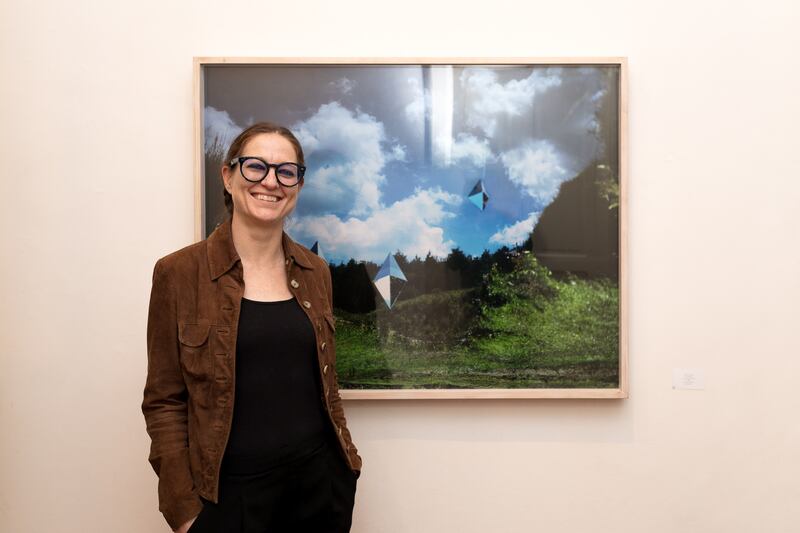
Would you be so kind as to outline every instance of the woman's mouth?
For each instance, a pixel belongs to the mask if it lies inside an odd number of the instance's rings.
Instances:
[[[253,193],[252,196],[258,200],[273,203],[277,202],[281,200],[281,198],[276,196],[267,194]]]

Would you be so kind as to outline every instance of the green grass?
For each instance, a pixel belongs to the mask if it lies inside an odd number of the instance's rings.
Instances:
[[[542,271],[521,270],[510,275],[493,273],[489,286],[503,284],[501,301],[490,304],[486,295],[481,302],[478,288],[435,293],[400,302],[391,310],[385,309],[362,315],[337,312],[337,368],[342,388],[612,388],[618,386],[618,288],[607,281],[589,281],[572,278],[562,281],[546,279],[546,290],[520,281],[520,276],[543,276]]]

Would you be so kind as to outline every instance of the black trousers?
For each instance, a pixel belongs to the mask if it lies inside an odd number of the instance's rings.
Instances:
[[[350,531],[357,479],[335,444],[328,440],[323,443],[302,457],[255,474],[235,474],[222,472],[220,477],[219,500],[217,505],[204,499],[204,506],[188,533],[346,533]]]

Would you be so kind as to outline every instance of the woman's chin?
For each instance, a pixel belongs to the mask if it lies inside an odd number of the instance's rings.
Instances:
[[[245,223],[249,225],[270,227],[275,226],[282,226],[285,218],[284,213],[271,210],[253,210],[246,213],[242,213],[246,216],[241,217]]]

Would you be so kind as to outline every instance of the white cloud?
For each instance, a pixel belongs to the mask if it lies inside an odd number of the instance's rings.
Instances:
[[[539,200],[544,203],[550,203],[557,194],[561,183],[572,177],[571,172],[565,167],[561,157],[551,143],[545,140],[527,141],[520,147],[500,154],[500,158],[507,171],[510,180],[530,196]]]
[[[512,225],[505,227],[491,236],[488,242],[504,245],[514,246],[523,242],[529,237],[539,218],[541,212],[532,212],[527,218],[519,221]]]
[[[351,257],[357,260],[383,261],[387,253],[399,250],[409,257],[425,257],[429,252],[436,257],[445,257],[455,245],[453,241],[445,239],[443,228],[436,226],[446,219],[456,216],[447,209],[462,202],[460,196],[437,189],[416,189],[413,195],[395,202],[386,208],[363,219],[352,217],[342,219],[335,215],[311,216],[293,220],[286,229],[301,242],[319,241],[328,256]]]
[[[526,78],[519,80],[513,79],[503,84],[499,82],[495,71],[484,68],[470,68],[463,71],[460,79],[462,87],[465,91],[465,100],[467,104],[467,124],[471,127],[480,129],[489,137],[494,137],[498,115],[518,116],[531,107],[537,94],[550,88],[562,84],[558,69],[536,69]]]
[[[421,78],[408,78],[412,100],[405,107],[405,116],[416,127],[422,128],[424,120],[429,119],[432,132],[433,161],[440,166],[451,166],[463,160],[477,166],[482,166],[494,157],[487,139],[481,139],[471,134],[463,132],[453,137],[454,91],[452,69],[439,67],[430,71],[430,88],[423,89]]]
[[[476,166],[483,166],[485,163],[494,159],[494,158],[487,139],[479,139],[471,134],[461,133],[454,139],[448,136],[435,139],[434,151],[437,156],[435,159],[444,166],[456,164],[461,160],[465,160]]]
[[[596,103],[603,97],[604,97],[607,91],[606,88],[601,88],[593,94],[590,98],[592,102]]]
[[[356,82],[347,78],[348,77],[343,77],[329,83],[329,86],[345,95],[350,93],[356,86]]]
[[[351,111],[335,101],[321,106],[313,116],[294,125],[292,130],[300,141],[307,158],[316,152],[324,151],[331,162],[323,167],[309,170],[302,194],[306,201],[333,211],[346,212],[353,216],[363,216],[381,207],[380,187],[387,180],[382,172],[386,162],[406,157],[402,146],[392,145],[385,150],[383,145],[388,143],[383,124],[371,115],[358,111]]]
[[[204,148],[207,153],[212,147],[217,146],[226,152],[233,140],[244,128],[237,125],[226,111],[218,110],[211,106],[206,106],[204,110],[204,127],[205,139]]]
[[[400,145],[395,145],[391,147],[391,152],[387,155],[389,155],[389,160],[406,161],[406,151],[404,147]]]

